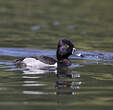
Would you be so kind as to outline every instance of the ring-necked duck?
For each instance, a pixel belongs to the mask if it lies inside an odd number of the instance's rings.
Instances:
[[[43,56],[36,56],[24,57],[16,60],[15,63],[17,66],[22,67],[30,68],[31,67],[41,68],[48,67],[52,67],[50,66],[56,67],[61,64],[64,65],[68,66],[72,64],[71,63],[69,59],[68,58],[69,56],[73,54],[76,50],[74,47],[74,46],[71,41],[70,41],[66,39],[63,39],[59,40],[57,49],[56,56],[57,59],[53,58],[54,57],[45,56],[41,55]]]

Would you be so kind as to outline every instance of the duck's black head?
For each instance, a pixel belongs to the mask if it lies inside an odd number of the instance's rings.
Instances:
[[[68,57],[73,54],[76,49],[75,50],[74,46],[71,41],[70,41],[66,39],[61,39],[60,41],[59,39],[57,50],[57,58],[60,63],[61,61],[64,62],[68,62],[68,60],[69,62]]]

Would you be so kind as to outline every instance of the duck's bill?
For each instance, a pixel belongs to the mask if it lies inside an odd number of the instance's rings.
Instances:
[[[73,47],[72,54],[74,54],[74,52],[78,49],[74,48]]]

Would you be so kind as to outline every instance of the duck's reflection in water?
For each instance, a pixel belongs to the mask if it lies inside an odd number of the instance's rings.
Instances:
[[[57,71],[57,75],[58,79],[56,82],[56,86],[54,86],[58,89],[57,92],[58,95],[70,95],[68,94],[72,95],[76,95],[76,90],[81,88],[80,87],[80,85],[83,83],[80,81],[76,81],[77,78],[80,78],[80,74],[78,74],[72,73],[72,72],[68,67],[64,66],[63,67],[59,67]]]
[[[34,70],[29,70],[23,71],[23,77],[25,80],[23,86],[25,87],[32,86],[33,89],[33,85],[35,87],[35,91],[31,89],[27,90],[28,91],[23,91],[24,94],[35,94],[40,95],[44,94],[45,95],[49,94],[58,95],[76,95],[76,91],[81,88],[80,87],[80,85],[83,83],[77,78],[80,78],[80,74],[72,73],[71,69],[65,66],[61,67],[60,67],[56,69],[53,68],[49,69],[44,69],[38,70],[32,71]],[[41,92],[39,88],[41,88],[43,85],[43,89],[44,87],[46,88],[44,89]],[[49,91],[54,91],[55,92],[48,92],[46,89],[49,88],[50,88]],[[46,78],[47,82],[45,82],[45,78],[44,77],[46,74]],[[54,84],[54,90],[53,90],[53,86]],[[36,90],[36,86],[38,86],[38,87]],[[33,76],[31,75],[35,75],[35,77]],[[33,81],[34,79],[36,80],[34,81]],[[36,81],[38,79],[40,80]],[[55,79],[54,81],[52,80]],[[38,89],[39,89],[39,91],[37,90]],[[34,78],[36,77],[36,79]],[[50,84],[51,82],[52,84]],[[31,80],[32,78],[32,81]]]

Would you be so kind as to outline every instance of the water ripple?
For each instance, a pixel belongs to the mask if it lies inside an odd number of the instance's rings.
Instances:
[[[41,55],[45,55],[56,56],[56,51],[54,50],[45,50],[31,49],[17,48],[0,48],[0,56],[14,56],[19,57],[26,56]],[[108,61],[113,62],[113,53],[107,52],[95,52],[81,51],[77,51],[69,58],[76,59],[88,60],[101,61]]]

